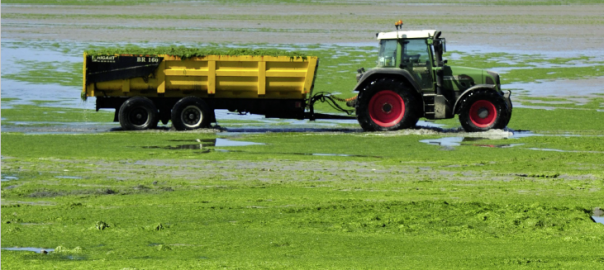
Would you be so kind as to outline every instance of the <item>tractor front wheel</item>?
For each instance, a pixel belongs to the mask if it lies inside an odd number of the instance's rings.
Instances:
[[[476,90],[475,92],[471,93],[463,99],[459,111],[459,119],[462,126],[467,132],[473,132],[486,131],[492,129],[503,129],[507,124],[511,115],[510,111],[507,107],[506,103],[501,95],[493,90]]]

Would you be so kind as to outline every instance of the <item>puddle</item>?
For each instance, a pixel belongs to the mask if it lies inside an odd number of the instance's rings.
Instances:
[[[230,112],[227,110],[215,110],[217,121],[217,125],[223,125],[230,126],[224,128],[225,131],[230,132],[241,132],[242,129],[235,127],[243,125],[244,132],[261,132],[259,131],[247,131],[247,129],[254,130],[268,130],[264,132],[283,132],[279,130],[302,129],[306,129],[308,128],[320,130],[319,127],[332,128],[339,127],[343,124],[349,124],[358,126],[358,121],[355,119],[333,119],[329,120],[321,119],[317,119],[316,121],[292,119],[269,118],[265,118],[264,115],[248,114],[241,114],[234,112]],[[230,122],[224,123],[220,122],[226,120],[235,120],[241,122],[235,123]],[[346,114],[338,114],[344,116]],[[296,126],[293,129],[292,126]]]
[[[523,130],[516,131],[512,130],[500,130],[498,134],[496,130],[491,130],[491,131],[476,133],[471,133],[459,132],[459,134],[465,136],[454,136],[431,139],[420,140],[421,143],[440,146],[447,150],[451,150],[456,147],[461,146],[464,142],[468,145],[480,147],[497,148],[508,148],[525,145],[523,143],[495,144],[484,144],[478,143],[482,140],[499,140],[524,138],[534,136],[545,136],[568,137],[582,137],[579,135],[566,133],[562,134],[535,134],[529,131]],[[571,153],[586,153],[603,154],[604,151],[589,151],[567,150],[548,148],[523,148],[528,150]],[[467,143],[469,142],[478,142],[476,143]]]
[[[432,145],[436,145],[450,148],[458,146],[460,146],[462,141],[464,141],[465,137],[443,137],[445,138],[420,140],[420,142]]]
[[[476,137],[442,137],[444,138],[432,139],[420,140],[420,142],[432,145],[436,145],[441,146],[448,149],[451,149],[458,146],[461,146],[462,142],[477,142],[483,140],[488,140],[494,138]],[[472,144],[473,146],[495,148],[508,148],[516,146],[523,145],[524,144]],[[501,139],[507,139],[506,137]]]
[[[38,253],[45,253],[52,252],[55,250],[52,248],[45,248],[27,247],[14,247],[10,248],[1,248],[2,250],[19,251],[28,251]]]
[[[210,152],[210,147],[227,147],[242,146],[261,145],[265,145],[264,143],[260,143],[243,141],[238,141],[219,138],[214,139],[210,139],[184,140],[170,140],[176,142],[196,142],[193,144],[169,145],[170,146],[144,146],[141,148],[150,149],[156,149],[179,150],[204,150]]]
[[[12,175],[6,175],[2,174],[1,176],[1,180],[2,182],[7,181],[17,180],[20,179],[16,176]]]
[[[235,133],[240,134],[265,133],[305,133],[309,132],[316,133],[351,133],[364,132],[360,127],[356,128],[327,128],[305,127],[246,127],[240,128],[224,128],[222,132],[218,133],[220,135],[227,135]]]
[[[528,96],[538,96],[542,97],[553,96],[559,97],[564,96],[585,96],[600,93],[604,90],[604,77],[600,77],[596,78],[589,78],[578,80],[565,80],[545,81],[525,83],[512,83],[506,84],[504,88],[509,89],[518,89],[525,90]]]
[[[596,207],[595,209],[594,207],[591,218],[594,222],[602,224],[604,224],[604,210],[598,207]]]
[[[215,140],[215,147],[221,147],[240,146],[260,145],[266,145],[263,143],[250,142],[242,141],[237,141],[225,139],[217,138]]]
[[[604,215],[603,217],[591,216],[592,220],[597,223],[604,224]]]
[[[507,129],[503,130],[491,130],[484,132],[476,132],[470,133],[456,129],[449,130],[437,129],[431,128],[438,133],[456,133],[461,136],[449,136],[440,138],[419,140],[422,143],[440,146],[446,149],[451,149],[455,147],[461,146],[463,142],[478,142],[482,140],[500,140],[505,139],[526,137],[536,135],[529,131],[515,131]],[[502,145],[482,144],[473,144],[471,145],[482,147],[504,148],[513,147],[522,144],[500,144]]]

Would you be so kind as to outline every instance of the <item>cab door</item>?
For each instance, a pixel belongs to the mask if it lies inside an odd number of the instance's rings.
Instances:
[[[402,51],[401,56],[401,62],[400,67],[409,71],[421,88],[424,93],[434,93],[434,88],[432,72],[432,56],[428,45],[426,39],[403,39],[401,42]]]

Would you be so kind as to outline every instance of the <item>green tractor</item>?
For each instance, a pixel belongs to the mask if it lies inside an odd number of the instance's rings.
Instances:
[[[506,128],[512,113],[511,91],[502,92],[499,74],[486,70],[464,67],[447,66],[447,60],[443,60],[443,54],[446,50],[446,40],[441,36],[441,32],[433,30],[411,31],[398,31],[403,22],[399,21],[397,25],[397,31],[378,33],[377,38],[380,43],[380,48],[377,67],[366,71],[362,68],[358,70],[357,81],[354,91],[358,91],[358,98],[348,105],[355,108],[358,121],[365,131],[379,131],[394,130],[414,127],[421,116],[430,119],[449,119],[458,114],[462,127],[469,132],[483,131]]]

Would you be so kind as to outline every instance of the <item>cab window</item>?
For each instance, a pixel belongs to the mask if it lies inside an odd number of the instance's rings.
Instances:
[[[417,66],[426,66],[430,65],[430,57],[428,47],[425,39],[409,39],[404,42],[403,48],[403,52],[401,61],[402,65],[410,67]]]
[[[396,40],[381,40],[380,43],[380,50],[378,60],[378,66],[381,67],[392,67],[396,66],[397,47],[398,41]]]

